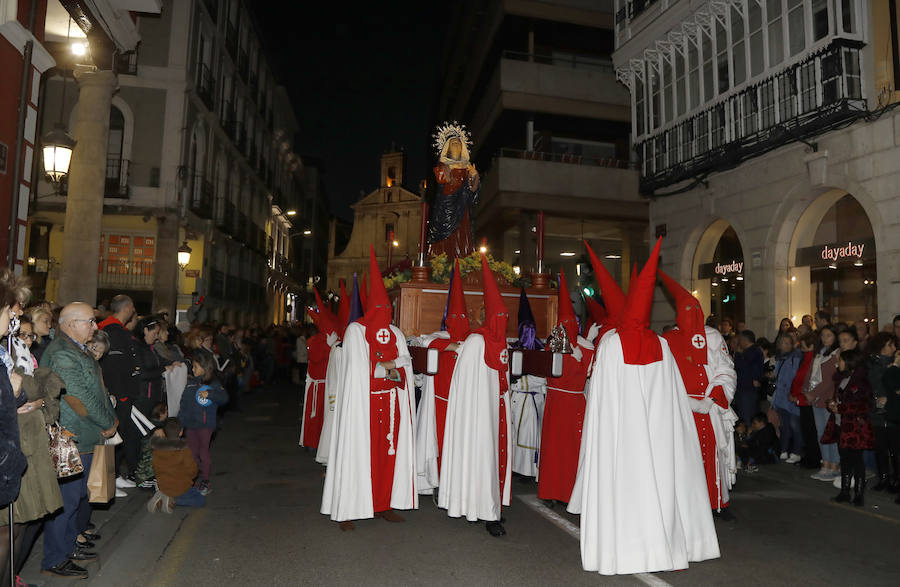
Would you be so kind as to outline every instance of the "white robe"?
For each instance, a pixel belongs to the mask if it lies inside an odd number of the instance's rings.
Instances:
[[[583,569],[607,575],[666,571],[687,568],[689,561],[699,561],[719,557],[719,548],[711,512],[699,443],[687,395],[676,364],[666,341],[660,338],[663,360],[649,365],[625,365],[619,335],[610,330],[598,345],[587,403],[577,478],[568,511],[581,515],[581,549]]]
[[[735,394],[736,384],[736,374],[733,362],[723,337],[718,331],[707,326],[705,330],[707,342],[707,362],[705,366],[708,382],[705,394],[708,397],[714,387],[721,386],[729,404],[728,409],[715,405],[708,411],[716,440],[716,469],[720,503],[712,504],[714,509],[720,509],[721,505],[729,502],[729,492],[736,480],[736,458],[734,440],[734,427],[739,418],[730,406]]]
[[[512,456],[512,466],[513,472],[530,477],[538,477],[538,462],[540,451],[541,430],[542,420],[547,391],[546,386],[546,379],[532,375],[523,375],[514,383],[510,385],[510,395],[511,427],[513,451]]]
[[[498,372],[486,365],[484,358],[484,340],[481,334],[470,334],[458,350],[459,356],[451,382],[444,435],[438,506],[447,510],[450,517],[465,516],[468,521],[495,521],[500,519],[501,504],[509,506],[512,468],[511,463],[512,443],[510,405],[507,392],[505,405],[507,426],[506,443],[506,473],[503,496],[500,495],[499,466],[499,416],[500,402]]]
[[[435,391],[434,376],[423,375],[424,383],[417,408],[416,421],[416,454],[417,488],[420,494],[432,495],[434,488],[439,487],[437,429],[436,424]],[[432,341],[441,338],[449,341],[449,332],[442,331],[427,335],[420,336],[415,340],[416,345],[427,348]]]
[[[323,423],[316,455],[316,462],[327,465],[329,450],[335,436],[334,417],[340,398],[340,392],[343,388],[342,376],[343,378],[342,362],[343,350],[340,345],[335,344],[330,352],[326,372],[324,415]]]
[[[330,445],[321,509],[321,513],[329,516],[336,522],[374,517],[371,472],[370,399],[370,371],[369,346],[365,337],[365,327],[358,323],[350,323],[343,338],[342,380],[339,405],[333,417],[334,436]],[[400,419],[395,443],[396,457],[390,506],[394,509],[413,509],[418,507],[414,458],[413,376],[410,357],[403,334],[395,326],[390,326],[397,340],[398,356],[394,363],[405,371],[407,385],[396,388]]]

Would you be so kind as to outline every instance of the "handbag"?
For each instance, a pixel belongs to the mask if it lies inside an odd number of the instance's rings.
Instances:
[[[58,478],[66,478],[83,472],[84,468],[80,457],[78,448],[73,439],[74,435],[60,425],[58,421],[47,426],[49,437],[49,452]]]

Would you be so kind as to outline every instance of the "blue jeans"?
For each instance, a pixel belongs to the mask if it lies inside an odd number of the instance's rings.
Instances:
[[[85,471],[77,476],[60,481],[59,485],[64,507],[53,516],[48,518],[44,527],[44,551],[41,567],[45,570],[65,562],[74,549],[78,534],[84,531],[90,519],[91,507],[88,501],[87,483],[93,455],[88,453],[82,453],[80,457]]]
[[[819,443],[821,453],[823,462],[838,464],[840,461],[839,452],[837,443],[825,444],[821,444],[821,438],[824,432],[830,413],[826,408],[813,407],[813,411]]]
[[[781,433],[780,438],[781,450],[790,454],[801,454],[803,447],[803,441],[800,416],[791,413],[785,410],[779,409],[777,411],[781,422],[780,431]]]
[[[206,498],[205,496],[201,494],[197,488],[192,486],[187,492],[175,498],[176,506],[193,507],[201,507],[205,506]]]

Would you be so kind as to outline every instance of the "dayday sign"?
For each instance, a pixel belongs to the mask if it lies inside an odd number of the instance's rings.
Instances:
[[[744,266],[743,259],[732,259],[725,261],[701,264],[698,269],[698,278],[703,279],[707,279],[719,277],[730,277],[742,274]]]
[[[840,264],[852,264],[856,262],[874,259],[875,255],[875,244],[874,239],[854,239],[840,242],[815,245],[798,249],[795,258],[795,266],[826,266],[832,263]]]

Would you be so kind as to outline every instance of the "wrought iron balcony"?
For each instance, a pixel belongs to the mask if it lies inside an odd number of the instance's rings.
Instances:
[[[100,269],[98,281],[98,286],[104,288],[112,288],[130,290],[152,290],[154,277],[154,261],[150,259],[132,260],[119,257],[111,258],[100,257]]]
[[[219,199],[219,210],[216,219],[216,223],[217,227],[230,234],[233,234],[234,230],[235,208],[233,203],[225,197]]]
[[[128,177],[129,161],[117,157],[112,158],[107,158],[104,196],[110,198],[127,198],[129,194]]]
[[[803,141],[867,114],[861,76],[862,42],[837,38],[832,43],[801,61],[737,93],[724,97],[701,112],[655,131],[653,135],[638,142],[635,147],[641,160],[640,191],[646,195],[661,187],[734,166],[745,160],[792,142]]]
[[[137,49],[120,54],[116,54],[115,59],[115,70],[120,75],[137,75]]]
[[[210,68],[205,64],[201,64],[198,72],[197,93],[201,99],[211,111],[215,109],[215,83]]]
[[[194,181],[190,206],[193,213],[202,218],[209,219],[213,217],[214,191],[212,182],[203,178],[195,178]]]

